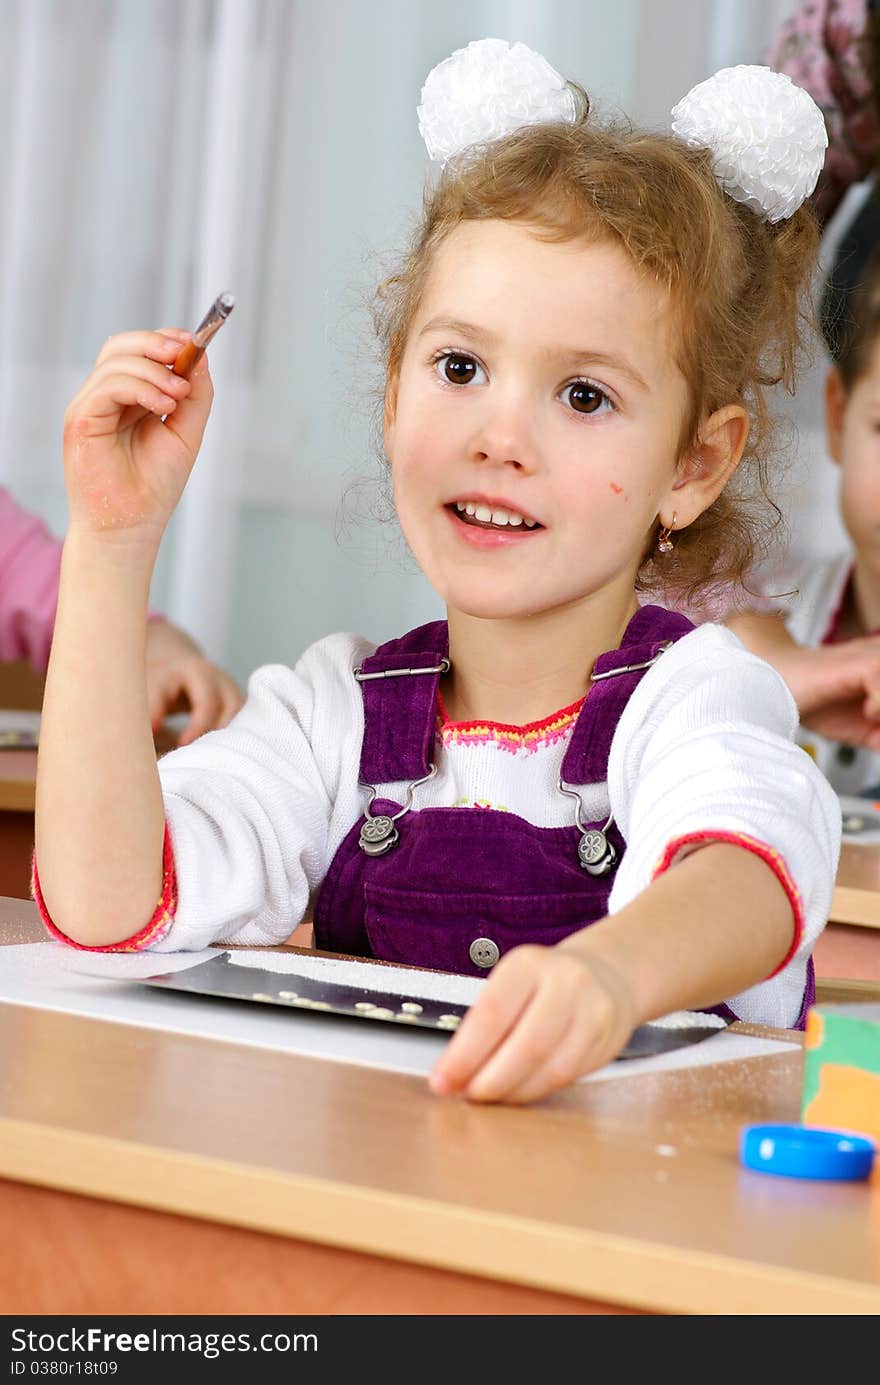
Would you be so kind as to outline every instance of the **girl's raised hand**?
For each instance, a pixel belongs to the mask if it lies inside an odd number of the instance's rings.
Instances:
[[[214,394],[204,356],[188,380],[175,376],[169,368],[191,334],[179,329],[123,333],[106,341],[93,370],[65,412],[64,453],[71,528],[158,543],[189,476],[199,448]]]
[[[500,961],[429,1077],[431,1089],[438,1094],[458,1092],[475,1101],[502,1101],[519,1104],[537,1100],[612,1060],[624,1046],[637,1022],[634,1003],[624,978],[604,960],[588,956],[584,951],[567,950],[565,942],[553,947],[528,945],[515,948]]]

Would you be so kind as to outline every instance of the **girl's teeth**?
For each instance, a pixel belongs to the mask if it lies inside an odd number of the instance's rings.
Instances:
[[[492,523],[500,527],[518,527],[524,524],[528,528],[532,529],[537,526],[537,521],[526,519],[520,514],[500,508],[494,510],[484,505],[478,505],[473,502],[455,502],[456,511],[485,523]]]

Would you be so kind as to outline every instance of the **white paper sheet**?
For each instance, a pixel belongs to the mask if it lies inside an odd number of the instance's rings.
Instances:
[[[134,979],[184,968],[217,956],[217,950],[183,954],[100,954],[76,951],[56,941],[0,947],[0,1002],[64,1012],[106,1021],[146,1027],[426,1077],[449,1037],[432,1030],[417,1030],[283,1007],[189,995],[130,984]],[[716,1036],[666,1055],[612,1064],[584,1080],[624,1079],[644,1073],[697,1066],[776,1053],[796,1045],[721,1032]],[[312,964],[322,959],[305,959]]]

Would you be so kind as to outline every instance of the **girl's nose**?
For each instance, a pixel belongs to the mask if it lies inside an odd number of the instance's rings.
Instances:
[[[521,402],[514,405],[488,410],[472,438],[471,453],[474,460],[480,463],[517,469],[534,470],[538,463],[538,450],[534,432],[533,420],[526,405]]]

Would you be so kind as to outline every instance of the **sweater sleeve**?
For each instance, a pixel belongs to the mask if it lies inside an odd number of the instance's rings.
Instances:
[[[231,724],[163,757],[159,767],[176,878],[176,907],[170,929],[149,945],[160,951],[198,949],[219,940],[258,945],[283,942],[306,914],[310,898],[322,882],[339,841],[360,814],[357,774],[363,730],[362,698],[351,671],[374,647],[352,636],[339,635],[320,642],[308,651],[295,669],[271,665],[257,671],[249,681],[247,702]]]
[[[705,624],[675,644],[644,677],[622,715],[609,756],[608,784],[611,807],[628,845],[608,904],[611,914],[623,907],[690,850],[714,840],[732,841],[762,856],[776,873],[792,901],[793,933],[790,953],[774,975],[727,1002],[742,1019],[788,1028],[797,1018],[803,997],[809,956],[827,919],[837,867],[841,830],[839,800],[808,755],[793,742],[798,722],[796,706],[784,682],[766,662],[748,653],[728,629]]]
[[[25,657],[39,673],[47,667],[57,604],[62,543],[52,535],[43,521],[17,504],[8,491],[0,487],[0,662],[11,662]]]

